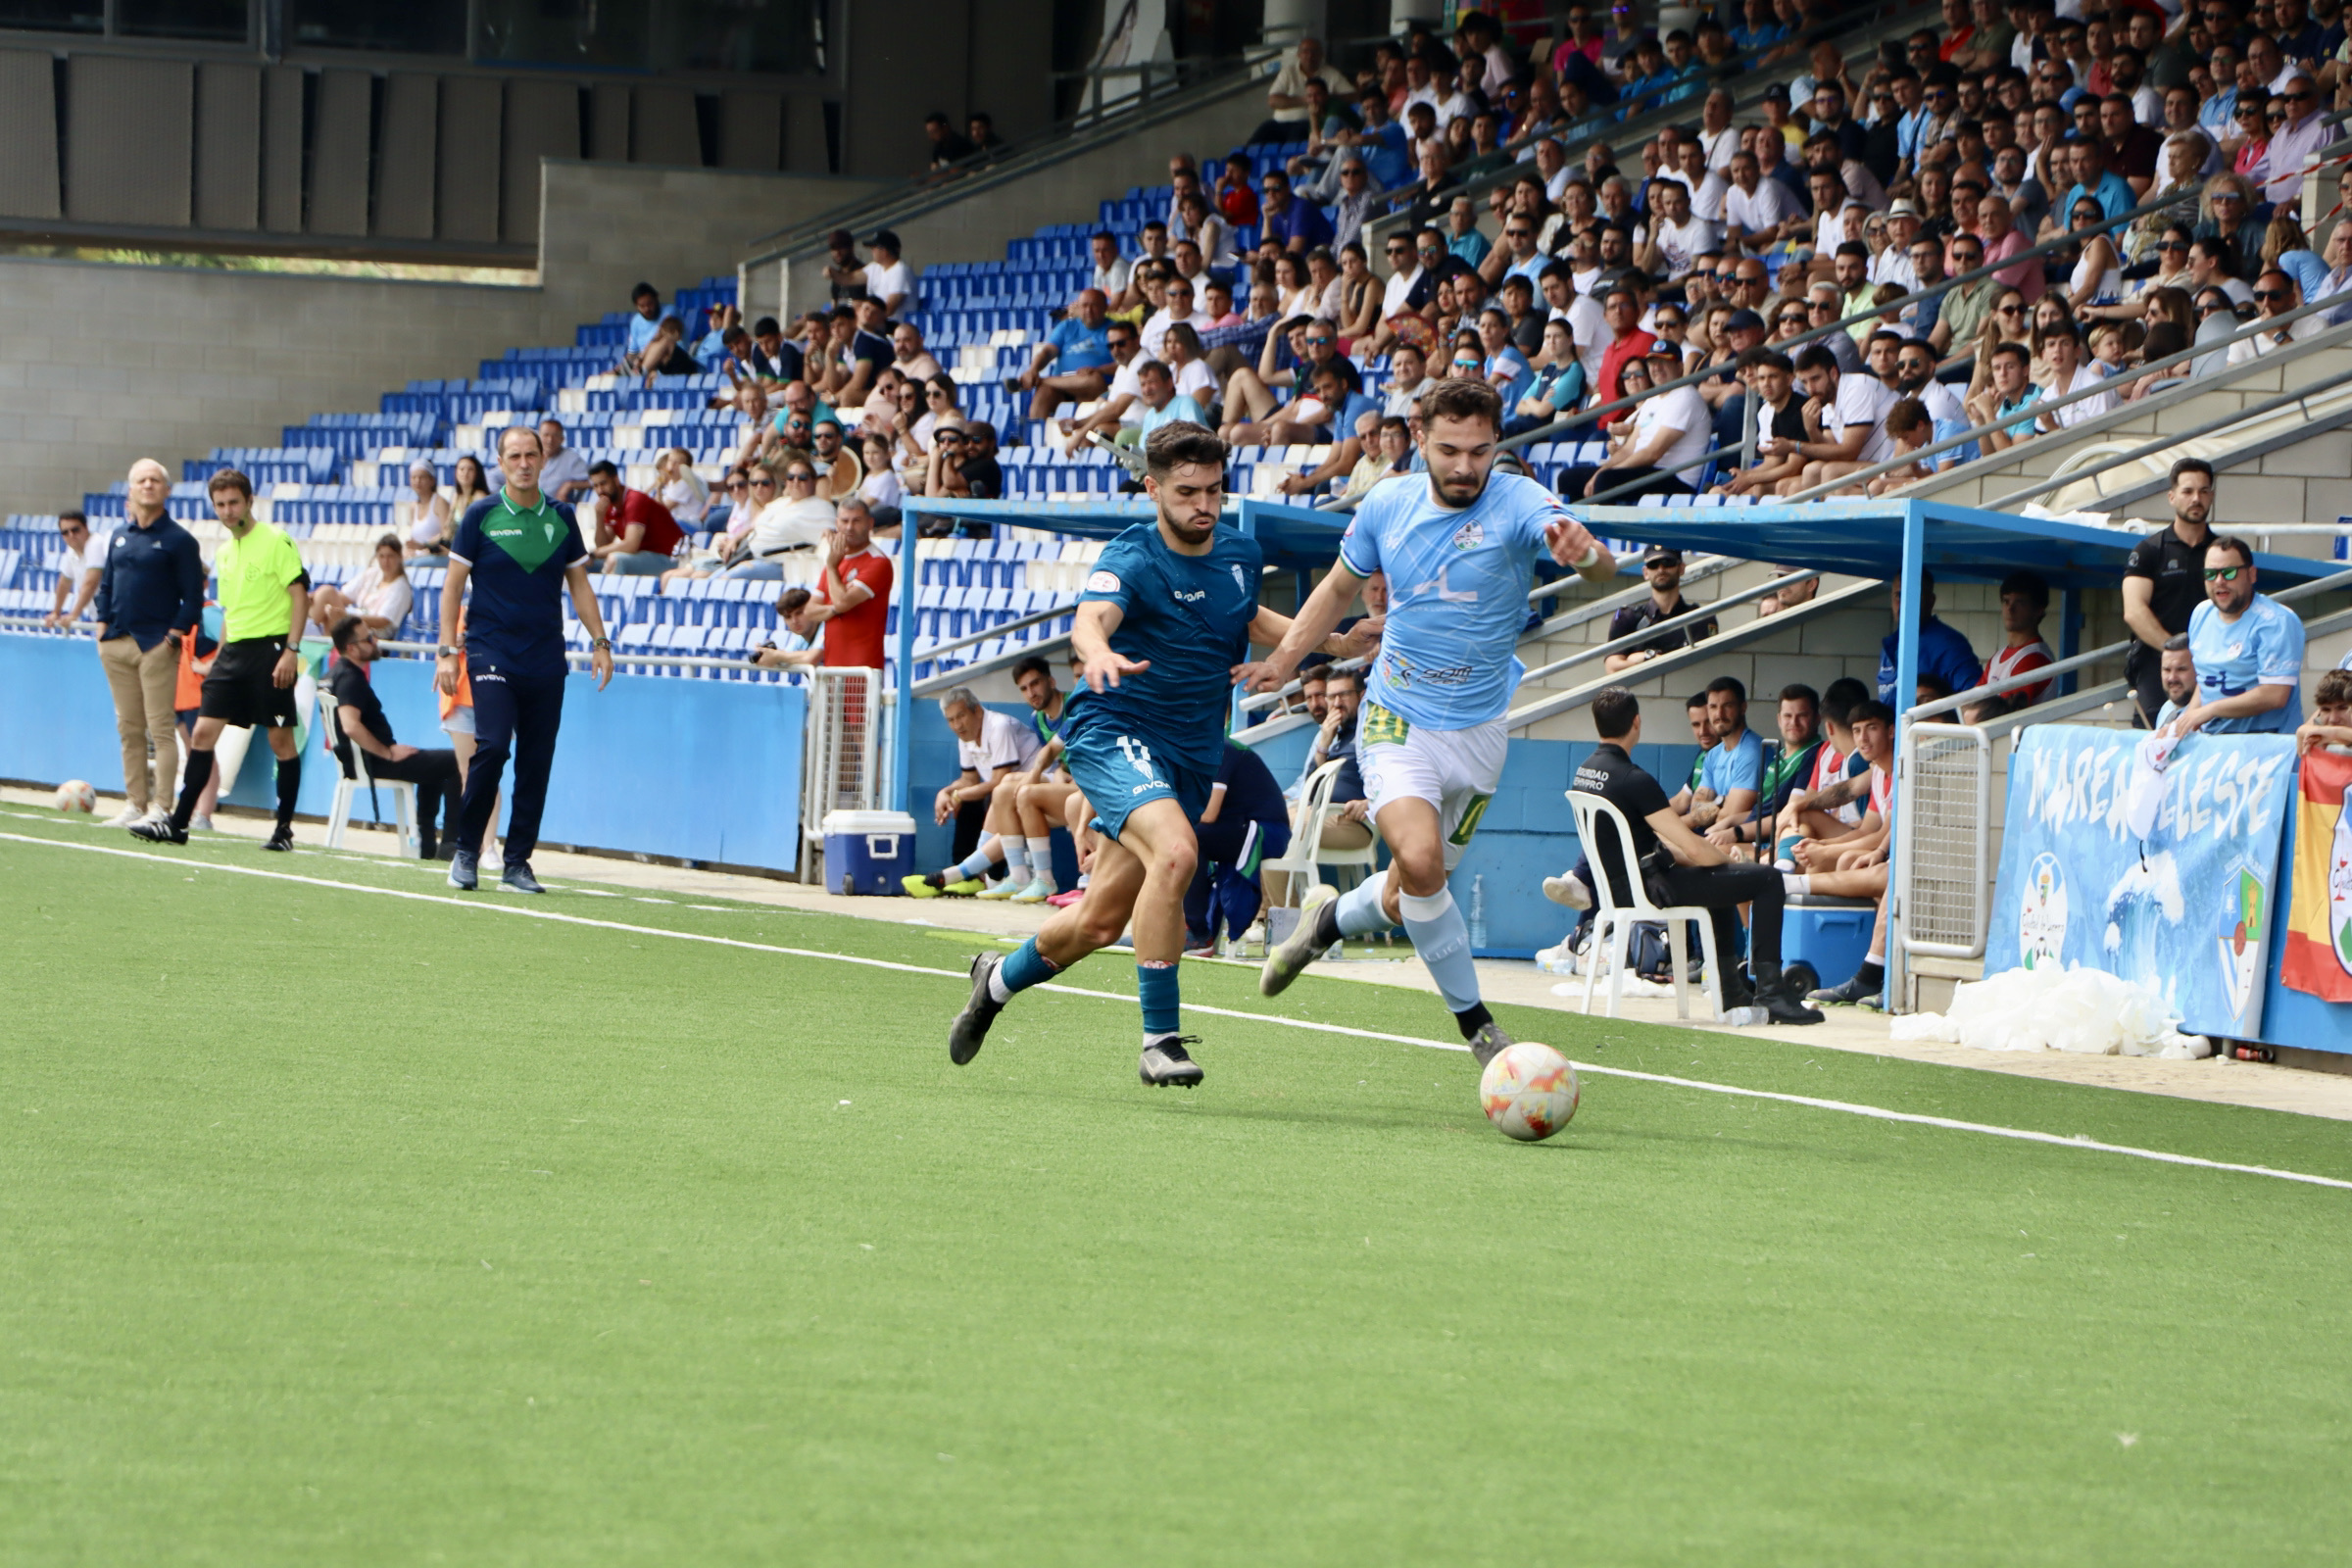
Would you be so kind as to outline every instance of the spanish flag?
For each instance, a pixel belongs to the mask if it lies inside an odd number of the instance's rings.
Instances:
[[[2317,750],[2306,755],[2301,765],[2291,901],[2281,978],[2285,985],[2331,1002],[2352,1002],[2352,757]]]

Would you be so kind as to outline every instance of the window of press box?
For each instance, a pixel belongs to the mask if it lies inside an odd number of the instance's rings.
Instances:
[[[117,35],[243,43],[248,40],[250,0],[116,0],[114,31]]]
[[[104,0],[0,0],[0,27],[53,31],[99,32],[104,29],[105,14]]]
[[[411,54],[457,56],[465,53],[467,0],[288,0],[288,36],[301,47],[385,51]]]
[[[822,0],[478,0],[477,60],[641,70],[682,69],[771,74],[807,73],[824,70]]]

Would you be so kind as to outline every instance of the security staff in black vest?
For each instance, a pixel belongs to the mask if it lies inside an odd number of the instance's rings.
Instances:
[[[1718,982],[1725,1011],[1751,1004],[1762,1006],[1773,1023],[1816,1024],[1824,1018],[1786,986],[1779,961],[1784,894],[1781,873],[1768,865],[1737,861],[1685,825],[1656,779],[1632,760],[1630,751],[1641,742],[1639,700],[1624,687],[1610,687],[1593,699],[1590,710],[1600,743],[1576,768],[1571,788],[1602,797],[1623,814],[1633,839],[1630,852],[1605,820],[1596,827],[1597,843],[1585,846],[1595,873],[1607,877],[1613,901],[1620,907],[1631,902],[1634,877],[1640,876],[1653,905],[1695,906],[1711,909],[1716,951],[1724,966]],[[1727,959],[1737,947],[1740,926],[1737,908],[1752,904],[1750,955],[1753,988]]]
[[[2166,699],[2161,672],[2162,653],[2169,639],[2186,631],[2191,612],[2205,601],[2203,568],[2215,491],[2214,468],[2202,459],[2185,458],[2173,465],[2168,499],[2174,514],[2171,525],[2142,539],[2126,560],[2122,589],[2124,617],[2135,640],[2126,655],[2125,673],[2135,693],[2138,728],[2151,727]]]

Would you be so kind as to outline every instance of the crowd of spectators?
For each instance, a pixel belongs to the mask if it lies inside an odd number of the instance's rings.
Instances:
[[[1591,499],[1713,488],[1728,494],[1887,493],[1981,455],[2076,425],[2218,366],[2277,350],[2352,316],[2339,305],[2188,360],[2187,351],[2347,290],[2352,237],[2333,233],[2320,256],[2298,219],[2303,159],[2329,140],[2322,100],[2352,101],[2343,25],[2294,0],[2205,0],[2184,10],[2132,10],[2093,0],[1942,0],[1940,17],[1849,63],[1842,35],[1878,13],[1826,0],[1741,0],[1660,36],[1634,6],[1569,6],[1548,39],[1466,12],[1448,39],[1417,26],[1344,72],[1313,37],[1300,40],[1271,79],[1257,141],[1303,147],[1284,170],[1170,159],[1170,209],[1145,226],[1139,257],[1097,235],[1093,279],[1015,383],[1040,420],[1073,404],[1097,406],[1045,431],[1060,445],[1145,418],[1140,367],[1109,335],[1122,320],[1139,327],[1140,361],[1168,364],[1175,392],[1238,442],[1332,447],[1328,462],[1281,486],[1296,495],[1347,478],[1380,452],[1380,416],[1409,419],[1412,391],[1429,375],[1476,373],[1503,392],[1514,429],[1605,441],[1603,461],[1570,471],[1561,488]],[[1696,374],[1707,378],[1623,409],[1622,400]],[[1995,433],[1934,450],[1969,428],[1998,421]],[[1177,323],[1199,341],[1166,346]]]

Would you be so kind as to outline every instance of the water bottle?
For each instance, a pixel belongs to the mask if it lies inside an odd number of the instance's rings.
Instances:
[[[1483,875],[1474,876],[1469,926],[1471,947],[1474,954],[1487,948],[1487,928],[1484,909],[1483,889]]]

